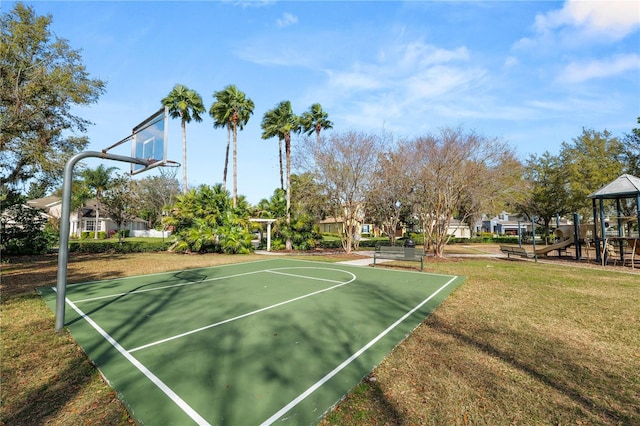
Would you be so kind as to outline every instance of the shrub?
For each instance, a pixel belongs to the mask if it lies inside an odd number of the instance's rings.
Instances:
[[[49,249],[53,247],[57,240],[57,233],[49,226],[47,226],[47,219],[43,217],[40,210],[24,206],[21,203],[6,207],[3,212],[0,235],[0,250],[5,254],[22,255],[41,254],[46,253]]]
[[[74,241],[69,243],[69,249],[71,252],[88,253],[127,253],[156,252],[167,251],[173,242],[171,241],[157,241],[153,240],[147,241],[124,241],[121,243],[116,240],[96,241],[87,240],[83,241]]]

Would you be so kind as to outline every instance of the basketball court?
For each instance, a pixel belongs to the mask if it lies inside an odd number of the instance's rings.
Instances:
[[[465,279],[460,277],[278,258],[263,261],[67,285],[65,301],[67,308],[64,324],[112,386],[140,424],[263,425],[284,422],[291,424],[314,424],[365,376]],[[40,288],[43,297],[55,311],[57,288]]]

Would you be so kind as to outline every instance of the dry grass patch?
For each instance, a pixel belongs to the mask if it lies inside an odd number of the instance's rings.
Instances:
[[[437,273],[463,275],[469,278],[452,295],[325,418],[322,425],[533,424],[587,424],[622,425],[640,424],[640,310],[640,276],[599,269],[585,269],[552,264],[488,259],[457,259],[425,262],[425,270]],[[133,424],[119,400],[67,333],[53,334],[54,317],[34,289],[56,283],[57,256],[15,258],[2,265],[2,404],[0,408],[0,424],[21,425]],[[69,283],[266,259],[262,256],[143,254],[70,255]],[[303,258],[333,262],[360,257],[335,254]],[[415,268],[413,261],[401,266]]]
[[[458,262],[428,263],[429,270],[440,273],[467,275],[469,279],[449,297],[437,311],[431,316],[373,372],[376,382],[363,382],[364,391],[349,396],[321,423],[338,425],[419,424],[640,424],[640,333],[639,328],[640,283],[639,276],[534,263],[493,260],[467,260]]]

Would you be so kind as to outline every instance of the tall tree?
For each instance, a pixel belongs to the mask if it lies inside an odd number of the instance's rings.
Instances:
[[[466,224],[473,210],[463,209],[465,205],[485,210],[479,200],[495,198],[509,199],[513,190],[512,183],[520,178],[521,172],[513,152],[505,143],[495,139],[490,139],[472,132],[464,132],[462,128],[445,128],[437,135],[429,135],[417,138],[410,143],[405,165],[412,174],[413,187],[412,191],[414,210],[421,223],[426,249],[429,243],[433,243],[432,249],[435,257],[442,257],[444,247],[451,238],[449,230],[454,218]]]
[[[332,134],[329,138],[323,139],[315,143],[311,142],[302,146],[305,153],[302,166],[314,176],[318,184],[324,191],[329,204],[328,210],[337,222],[342,218],[341,240],[343,248],[348,254],[357,247],[359,230],[359,226],[364,219],[366,194],[370,190],[371,178],[371,172],[375,166],[376,156],[371,153],[380,152],[382,148],[380,138],[372,135],[352,131],[342,134]]]
[[[201,122],[202,120],[201,114],[206,111],[201,96],[195,91],[181,84],[176,84],[169,94],[161,100],[162,105],[167,106],[170,114],[172,118],[180,118],[181,122],[183,149],[183,193],[186,194],[188,190],[187,181],[187,151],[186,124],[192,121]]]
[[[396,231],[401,221],[401,216],[410,204],[412,183],[410,174],[405,165],[405,159],[407,155],[404,151],[406,149],[404,144],[399,144],[395,149],[385,153],[380,153],[377,157],[377,161],[371,175],[371,186],[366,195],[367,216],[373,220],[390,239],[391,244],[395,246]]]
[[[163,214],[168,210],[168,206],[172,205],[176,196],[181,193],[180,183],[174,176],[168,175],[161,175],[159,176],[151,176],[138,180],[132,182],[132,190],[134,191],[136,199],[136,215],[146,220],[150,228],[160,225],[162,220]]]
[[[301,129],[299,117],[294,114],[291,105],[290,101],[282,101],[277,105],[275,109],[267,112],[263,121],[263,138],[266,139],[276,135],[284,141],[285,147],[286,173],[286,208],[287,226],[291,225],[291,187],[290,183],[291,171],[291,136],[292,132],[299,132]],[[286,249],[291,251],[292,247],[291,238],[287,238]],[[269,113],[269,119],[266,118]]]
[[[625,134],[623,141],[623,149],[622,156],[624,164],[624,172],[640,178],[640,128],[633,128],[631,133]],[[638,124],[640,124],[640,117],[637,118]]]
[[[67,41],[52,34],[49,28],[52,22],[52,16],[36,16],[34,9],[19,2],[11,10],[0,17],[0,130],[0,189],[5,196],[8,191],[17,191],[23,182],[36,180],[50,188],[59,182],[67,159],[87,146],[88,140],[83,134],[91,123],[74,114],[75,106],[84,106],[95,102],[104,91],[105,83],[98,79],[92,79],[86,70],[79,51],[71,48]]]
[[[328,118],[328,114],[322,108],[321,104],[315,103],[310,106],[309,111],[305,111],[301,116],[301,121],[303,128],[303,132],[309,136],[315,132],[317,141],[319,142],[321,130],[324,129],[329,129],[333,128],[333,123]]]
[[[590,129],[583,128],[582,133],[570,143],[562,142],[560,154],[563,169],[567,170],[569,188],[572,194],[571,211],[583,213],[586,218],[591,216],[591,203],[586,197],[591,193],[596,191],[616,178],[623,173],[622,145],[618,138],[614,137],[606,130],[601,132]]]
[[[552,155],[548,152],[544,152],[541,156],[531,155],[524,168],[523,179],[528,185],[528,193],[523,203],[518,204],[521,212],[533,219],[534,215],[544,228],[544,235],[548,237],[551,222],[556,215],[564,215],[572,212],[571,207],[571,194],[567,186],[568,176],[568,171],[562,167],[560,157]]]
[[[226,188],[226,182],[229,146],[229,139],[230,133],[233,134],[233,174],[234,178],[233,197],[233,202],[234,208],[237,204],[237,135],[238,129],[242,130],[253,113],[254,106],[254,102],[234,85],[229,85],[224,89],[213,94],[216,100],[210,108],[209,113],[214,118],[214,127],[219,127],[226,126],[228,131],[228,139],[225,160],[223,187]]]
[[[112,173],[118,168],[114,167],[106,167],[101,164],[95,169],[88,168],[81,171],[79,175],[82,180],[82,184],[86,187],[87,191],[83,191],[84,194],[95,198],[97,202],[96,209],[96,223],[94,229],[95,234],[93,238],[98,239],[98,233],[100,206],[103,192],[108,188],[112,180]]]
[[[134,197],[134,193],[131,189],[131,179],[126,175],[117,174],[111,181],[108,189],[103,194],[102,202],[109,216],[116,224],[118,228],[118,234],[119,242],[122,242],[123,236],[123,229],[128,222],[135,218],[135,206],[137,201]]]
[[[283,157],[282,148],[283,134],[279,131],[278,120],[278,108],[276,107],[264,113],[263,119],[261,123],[261,127],[263,131],[262,135],[262,139],[269,139],[274,137],[278,137],[279,159],[280,187],[283,191],[285,189],[284,182],[284,176]]]

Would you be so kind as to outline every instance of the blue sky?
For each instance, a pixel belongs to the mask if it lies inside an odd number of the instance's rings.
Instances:
[[[398,139],[438,132],[441,127],[458,126],[507,141],[522,159],[548,151],[556,155],[563,141],[570,142],[586,128],[611,131],[616,137],[632,131],[640,114],[640,5],[638,1],[442,1],[353,1],[255,1],[247,2],[225,1],[117,1],[29,1],[38,14],[52,14],[52,30],[81,52],[89,74],[107,82],[106,92],[97,103],[77,112],[96,124],[89,129],[92,150],[101,150],[128,135],[133,127],[160,107],[160,100],[179,82],[200,93],[208,110],[215,92],[233,83],[255,102],[254,114],[238,138],[238,190],[253,203],[270,196],[279,183],[277,139],[262,141],[260,123],[264,113],[282,100],[289,100],[298,115],[319,101],[334,123],[334,133],[350,130],[389,134]],[[214,128],[208,114],[201,123],[193,122],[187,126],[189,186],[221,182],[227,131]],[[171,120],[169,159],[182,161],[179,120]],[[13,6],[14,2],[2,1],[3,13]],[[114,153],[129,155],[127,147]]]

